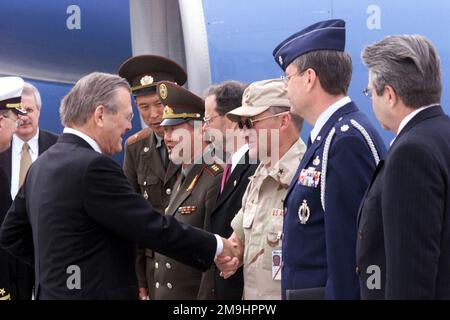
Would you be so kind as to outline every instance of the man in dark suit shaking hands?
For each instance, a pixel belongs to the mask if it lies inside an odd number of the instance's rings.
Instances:
[[[15,199],[0,230],[0,245],[14,255],[35,266],[35,299],[137,299],[138,288],[134,263],[135,242],[194,267],[205,270],[210,266],[215,255],[221,253],[230,257],[231,244],[217,236],[177,222],[173,217],[162,216],[140,195],[133,191],[120,167],[110,156],[121,151],[123,134],[131,128],[132,110],[129,85],[126,80],[114,75],[99,73],[92,73],[80,79],[62,101],[60,111],[64,131],[56,143],[34,162],[30,168],[24,184]]]
[[[218,197],[215,208],[211,214],[211,231],[227,238],[233,233],[231,222],[242,206],[242,198],[249,182],[249,178],[253,175],[258,165],[256,159],[251,160],[249,157],[248,146],[243,135],[240,137],[235,133],[239,130],[237,122],[233,122],[226,117],[226,113],[241,106],[243,92],[247,86],[237,81],[226,81],[219,84],[210,86],[205,93],[205,116],[203,128],[210,136],[217,156],[225,162],[224,167],[227,174],[222,176],[221,192]],[[216,299],[223,300],[241,300],[243,295],[243,269],[241,266],[233,276],[227,279],[220,277],[220,271],[216,268],[214,272],[214,286]]]
[[[441,75],[438,55],[430,41],[419,35],[389,36],[363,50],[362,58],[369,71],[368,87],[364,92],[371,98],[374,112],[382,126],[396,135],[384,162],[380,162],[362,204],[358,219],[357,258],[357,271],[360,277],[361,295],[362,299],[450,299],[450,120],[440,107],[441,89]]]

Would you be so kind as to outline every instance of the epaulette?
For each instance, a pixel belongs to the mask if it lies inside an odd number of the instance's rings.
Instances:
[[[207,166],[206,166],[204,170],[209,174],[214,177],[218,175],[223,172],[223,168],[219,165],[215,163],[212,164]]]
[[[149,137],[151,135],[152,131],[150,128],[144,128],[144,129],[129,137],[126,141],[126,145],[130,145],[142,140]]]

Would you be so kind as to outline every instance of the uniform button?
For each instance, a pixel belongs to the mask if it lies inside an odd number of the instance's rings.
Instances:
[[[155,267],[157,270],[159,266],[158,262],[155,262]]]
[[[156,282],[155,285],[156,288],[159,288],[159,282]]]
[[[360,273],[360,270],[358,266],[356,266],[355,271],[355,272],[359,277]]]
[[[170,263],[166,263],[166,267],[167,269],[171,269],[171,264]]]
[[[363,235],[361,231],[359,231],[358,234],[358,239],[361,240],[363,239]]]
[[[171,283],[167,283],[167,285],[168,289],[172,289],[172,287],[173,287]]]
[[[172,190],[169,188],[167,190],[166,188],[166,193],[167,195],[171,195]]]
[[[143,184],[145,187],[147,184],[147,182],[145,180]]]

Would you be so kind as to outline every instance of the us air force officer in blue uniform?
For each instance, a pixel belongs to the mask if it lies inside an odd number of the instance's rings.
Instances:
[[[299,166],[285,198],[285,211],[283,233],[283,244],[282,295],[285,299],[288,290],[288,298],[293,298],[292,293],[296,293],[296,298],[315,298],[323,296],[323,289],[318,289],[310,296],[304,294],[312,290],[298,290],[324,287],[324,299],[359,299],[358,277],[355,272],[356,261],[355,252],[357,231],[356,221],[359,205],[377,164],[385,153],[385,147],[379,135],[366,117],[356,106],[347,95],[352,72],[351,56],[344,52],[345,42],[345,22],[341,20],[327,20],[310,26],[286,39],[273,50],[275,60],[285,73],[286,88],[293,111],[302,117],[313,126],[307,150]]]
[[[374,113],[384,128],[396,134],[384,161],[379,164],[364,201],[358,219],[357,262],[360,273],[361,299],[450,299],[450,119],[443,111],[440,104],[442,86],[439,58],[432,44],[424,36],[390,36],[364,49],[362,57],[369,70],[369,82],[367,92],[372,99]]]

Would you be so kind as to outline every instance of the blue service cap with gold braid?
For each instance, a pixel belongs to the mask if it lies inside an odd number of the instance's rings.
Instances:
[[[318,22],[292,35],[279,44],[273,51],[274,58],[277,64],[285,71],[289,64],[298,57],[309,52],[323,50],[327,50],[344,51],[345,45],[345,20],[337,19]]]

